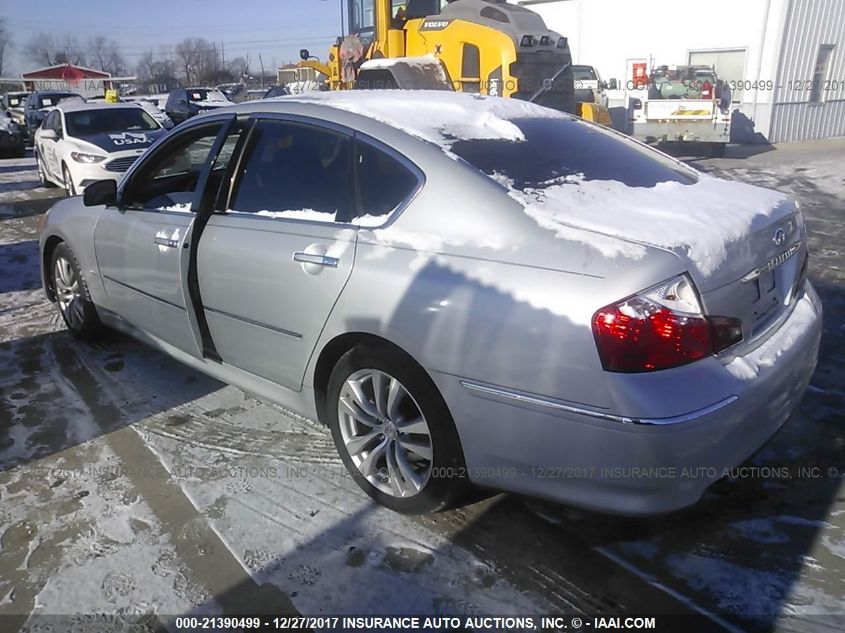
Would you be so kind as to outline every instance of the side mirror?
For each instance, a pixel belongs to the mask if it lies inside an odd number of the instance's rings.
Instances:
[[[57,140],[58,136],[57,132],[53,129],[43,128],[40,134],[41,138],[47,140]]]
[[[87,186],[84,191],[83,196],[83,201],[85,206],[98,206],[102,205],[111,206],[115,205],[117,200],[117,183],[113,180],[99,180]]]
[[[310,52],[308,49],[301,49],[299,53],[300,59],[304,61],[306,61],[311,57]]]
[[[608,89],[613,90],[619,89],[618,88],[618,82],[616,78],[613,78],[609,80],[608,85]]]

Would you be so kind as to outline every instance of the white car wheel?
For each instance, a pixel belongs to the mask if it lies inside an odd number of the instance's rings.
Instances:
[[[68,196],[72,197],[77,195],[75,187],[70,173],[66,165],[62,165],[63,179],[66,192]]]
[[[36,160],[37,170],[38,176],[42,186],[47,188],[51,188],[55,186],[52,182],[48,179],[47,174],[41,159],[40,154],[36,154]]]

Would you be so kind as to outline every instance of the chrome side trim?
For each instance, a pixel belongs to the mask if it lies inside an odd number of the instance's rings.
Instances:
[[[259,327],[291,337],[298,339],[302,338],[301,334],[278,327],[243,317],[235,315],[225,311],[213,308],[207,306],[203,306],[204,310],[207,312],[254,326]]]
[[[666,426],[690,422],[710,414],[736,401],[738,397],[733,395],[709,406],[701,409],[677,416],[662,418],[641,418],[621,416],[578,407],[545,397],[507,389],[461,379],[460,384],[469,391],[486,396],[492,396],[500,398],[513,400],[519,403],[533,405],[603,420],[626,424],[657,426]]]

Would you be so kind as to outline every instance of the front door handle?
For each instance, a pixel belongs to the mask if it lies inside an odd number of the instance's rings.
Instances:
[[[179,240],[170,238],[165,236],[158,236],[158,235],[154,237],[154,243],[159,246],[163,246],[171,248],[178,248]]]
[[[293,261],[306,264],[311,264],[328,267],[337,268],[339,262],[338,258],[329,256],[304,252],[295,252],[293,255]]]

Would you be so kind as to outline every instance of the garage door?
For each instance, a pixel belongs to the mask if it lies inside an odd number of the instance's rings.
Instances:
[[[689,65],[697,65],[714,66],[718,77],[723,80],[740,82],[746,79],[745,74],[745,65],[746,49],[735,49],[733,50],[701,51],[689,51]],[[742,93],[741,84],[732,92],[732,99],[734,103],[742,101]]]

